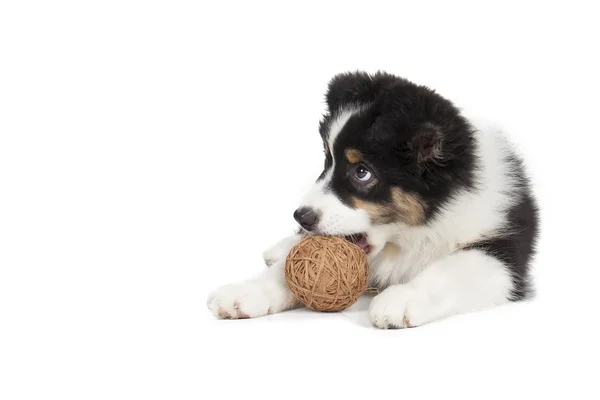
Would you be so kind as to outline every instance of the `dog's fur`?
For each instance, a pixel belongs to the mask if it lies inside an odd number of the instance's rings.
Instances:
[[[372,300],[369,312],[372,323],[379,328],[400,328],[416,326],[449,316],[526,298],[532,293],[529,270],[538,231],[538,213],[521,160],[502,135],[490,127],[476,126],[464,117],[453,104],[430,89],[386,73],[369,74],[358,72],[341,74],[331,80],[326,97],[328,111],[319,125],[325,153],[325,169],[302,203],[298,220],[307,209],[316,217],[296,235],[283,240],[264,254],[268,268],[261,276],[253,280],[220,288],[209,297],[209,309],[219,318],[256,317],[294,307],[293,296],[285,284],[283,266],[288,250],[306,234],[342,235],[359,243],[367,251],[371,270],[371,283],[383,291]]]

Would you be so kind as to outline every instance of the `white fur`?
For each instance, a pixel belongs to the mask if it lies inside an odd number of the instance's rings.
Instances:
[[[479,184],[479,190],[462,192],[449,202],[437,218],[426,226],[411,227],[394,224],[374,227],[367,232],[374,250],[370,257],[372,281],[383,286],[410,281],[431,263],[456,251],[459,247],[476,241],[502,230],[507,210],[514,200],[515,182],[510,179],[509,166],[505,161],[509,146],[505,139],[495,130],[480,130],[477,135],[477,154],[480,164],[477,180]],[[386,243],[394,243],[401,251],[381,251]]]
[[[278,242],[278,243],[263,253],[263,258],[267,266],[282,266],[285,259],[292,248],[296,244],[302,239],[302,235],[292,235],[294,236],[287,237]]]
[[[333,158],[333,162],[331,167],[322,179],[316,182],[301,202],[301,207],[309,207],[319,211],[320,215],[319,221],[315,231],[321,234],[330,235],[340,235],[366,231],[371,225],[368,214],[364,210],[358,209],[354,209],[342,203],[338,197],[327,188],[330,184],[335,166],[335,158]],[[333,151],[336,139],[346,123],[352,115],[360,112],[361,108],[350,108],[340,111],[330,124],[328,139],[329,148]]]
[[[269,314],[280,312],[293,306],[293,295],[285,283],[283,264],[281,264],[264,270],[257,278],[236,284],[220,287],[209,296],[207,303],[208,307],[215,317],[229,319],[252,318],[263,316]]]
[[[211,293],[208,300],[208,306],[212,313],[218,318],[236,319],[241,318],[252,318],[283,311],[294,306],[293,295],[286,285],[284,275],[284,265],[287,255],[293,246],[302,239],[302,235],[294,235],[280,240],[277,244],[263,253],[264,262],[269,268],[265,270],[256,278],[235,284],[223,286]]]
[[[498,260],[476,250],[461,251],[461,247],[502,230],[508,208],[515,199],[517,183],[511,177],[509,164],[504,160],[511,150],[509,144],[496,130],[486,127],[476,133],[479,168],[477,174],[478,190],[460,192],[428,226],[413,227],[401,224],[372,226],[365,211],[351,209],[339,201],[327,188],[331,172],[309,192],[302,204],[322,211],[319,233],[338,234],[366,232],[373,250],[369,256],[371,268],[371,283],[388,288],[374,298],[369,313],[374,325],[381,328],[415,326],[455,314],[486,308],[508,301],[512,285],[507,267]],[[234,317],[241,314],[253,317],[283,310],[291,306],[291,296],[283,278],[283,262],[288,251],[300,238],[296,236],[284,240],[264,254],[272,271],[253,281],[223,288],[217,291],[209,302],[209,307],[217,317]],[[333,148],[337,134],[356,109],[341,113],[331,126],[329,147]]]
[[[413,280],[405,284],[398,284],[390,286],[372,300],[369,311],[370,320],[377,327],[386,329],[390,327],[403,328],[422,325],[451,315],[473,311],[505,303],[510,295],[511,277],[500,261],[478,250],[456,252],[431,264]]]

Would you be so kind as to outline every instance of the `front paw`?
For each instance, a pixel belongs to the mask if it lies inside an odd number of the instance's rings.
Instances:
[[[379,328],[386,329],[412,328],[428,322],[427,313],[428,305],[425,297],[416,290],[410,286],[406,285],[395,285],[386,289],[372,300],[369,310],[369,316],[373,325]]]
[[[208,307],[215,317],[223,319],[239,319],[260,317],[269,314],[273,311],[271,308],[269,298],[264,292],[264,290],[259,283],[252,282],[224,286],[218,289],[209,296],[207,303]]]
[[[285,238],[272,247],[267,250],[263,253],[263,258],[266,265],[270,267],[274,265],[283,265],[288,254],[293,246],[299,242],[303,237],[299,235],[295,235],[290,237]]]
[[[280,247],[275,246],[263,252],[263,259],[267,268],[277,264],[282,263],[286,256],[288,255],[282,251]]]

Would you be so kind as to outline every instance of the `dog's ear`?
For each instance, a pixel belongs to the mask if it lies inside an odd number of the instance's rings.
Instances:
[[[428,165],[443,165],[448,157],[447,144],[441,128],[433,124],[427,123],[419,127],[410,143],[411,151],[420,169],[428,169]]]
[[[365,72],[357,71],[339,74],[333,77],[328,86],[328,90],[326,96],[326,101],[329,112],[333,112],[347,105],[357,105],[372,103],[385,86],[394,83],[398,78],[384,72],[378,72],[374,75],[370,75]]]

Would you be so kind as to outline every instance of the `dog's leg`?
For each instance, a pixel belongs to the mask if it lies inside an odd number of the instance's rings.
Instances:
[[[264,270],[261,275],[254,279],[236,284],[228,285],[219,288],[209,296],[207,304],[212,313],[218,318],[229,319],[254,318],[283,311],[294,306],[293,295],[285,281],[283,268],[276,266]]]
[[[463,250],[448,256],[431,264],[411,281],[407,283],[390,286],[372,300],[369,311],[371,322],[378,328],[403,328],[417,326],[452,315],[488,308],[509,301],[513,285],[508,267],[497,259],[479,250]]]
[[[260,274],[257,278],[236,284],[221,287],[211,294],[208,299],[208,307],[217,318],[229,319],[252,318],[283,311],[294,306],[293,295],[287,286],[284,275],[284,269],[285,259],[291,248],[302,239],[303,235],[295,235],[284,239],[263,254],[268,268]]]

